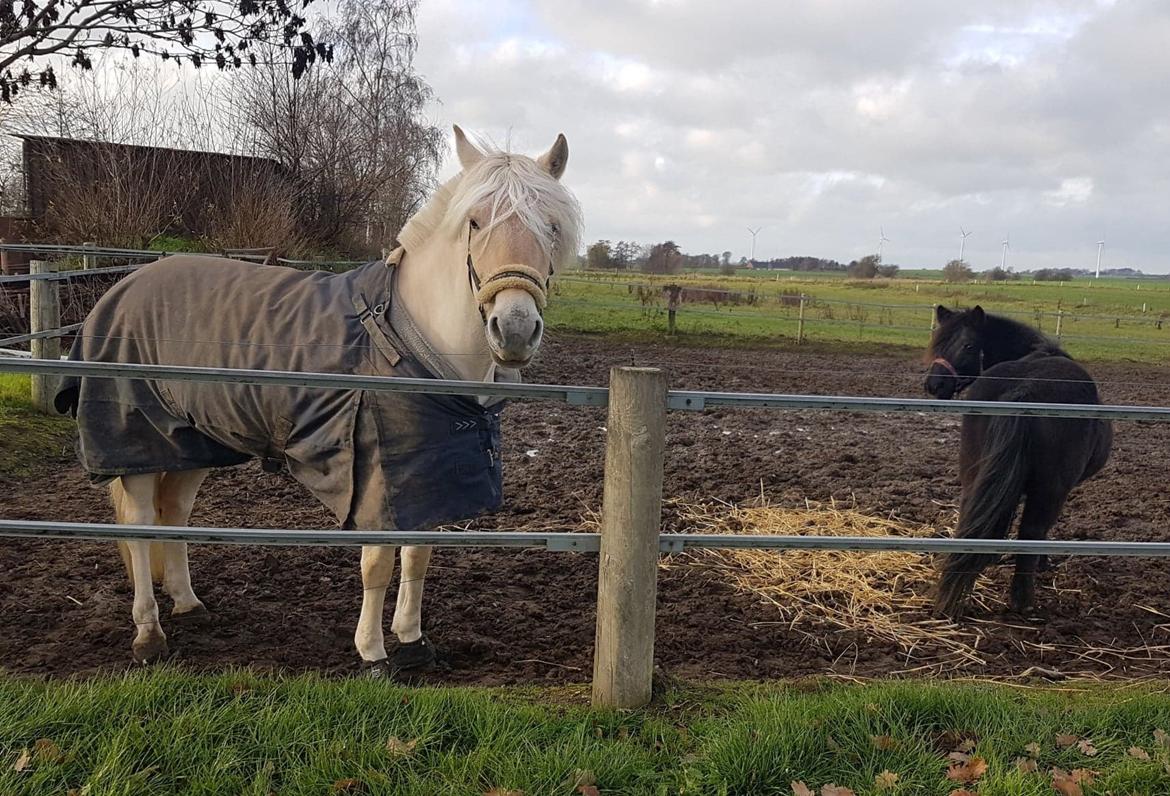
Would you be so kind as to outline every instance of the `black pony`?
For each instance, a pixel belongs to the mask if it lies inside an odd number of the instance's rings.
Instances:
[[[962,418],[960,456],[961,502],[957,538],[1007,538],[1021,498],[1025,502],[1018,533],[1020,539],[1043,539],[1055,523],[1070,491],[1105,466],[1112,444],[1112,423],[1095,419],[966,415]],[[966,312],[937,307],[937,326],[926,358],[931,362],[924,389],[933,396],[946,399],[966,390],[965,398],[973,400],[1100,404],[1093,378],[1049,337],[1019,322],[986,313],[978,306]],[[953,616],[962,612],[963,602],[981,570],[998,558],[993,555],[962,553],[943,556],[936,605],[938,612]],[[1012,609],[1024,612],[1033,606],[1038,555],[1016,555],[1016,569],[1011,588]]]

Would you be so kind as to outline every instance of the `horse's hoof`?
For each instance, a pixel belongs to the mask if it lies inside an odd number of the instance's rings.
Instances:
[[[181,624],[203,625],[210,621],[211,617],[211,613],[201,601],[196,606],[180,612],[177,608],[171,611],[171,621]]]
[[[382,680],[393,680],[395,675],[394,669],[388,658],[375,661],[362,661],[361,668],[361,674],[365,679]]]
[[[414,642],[408,643],[399,643],[393,654],[393,664],[395,669],[400,671],[429,669],[435,664],[436,656],[434,648],[425,635]]]
[[[170,655],[166,638],[160,631],[136,638],[132,645],[132,651],[135,662],[145,664],[156,663],[166,659]]]

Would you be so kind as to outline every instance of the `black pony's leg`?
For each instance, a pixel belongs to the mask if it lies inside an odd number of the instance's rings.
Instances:
[[[1049,488],[1031,490],[1027,496],[1019,528],[1019,539],[1024,540],[1044,540],[1057,520],[1068,492],[1050,484]],[[1034,554],[1021,554],[1016,556],[1016,569],[1011,586],[1011,609],[1018,612],[1026,612],[1033,608],[1035,601],[1035,576],[1042,558],[1046,561],[1047,557]]]

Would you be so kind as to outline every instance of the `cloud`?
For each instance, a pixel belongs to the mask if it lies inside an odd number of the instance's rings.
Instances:
[[[684,0],[508,0],[485,5],[467,0],[430,0],[420,6],[418,63],[442,102],[432,110],[437,121],[480,129],[525,151],[541,151],[563,130],[571,143],[567,182],[583,201],[588,238],[675,240],[689,251],[746,253],[750,240],[743,227],[764,224],[757,248],[759,255],[814,254],[846,260],[875,250],[879,224],[887,230],[886,259],[908,266],[937,266],[954,255],[960,224],[975,230],[965,252],[978,268],[998,264],[999,242],[1010,230],[1014,262],[1020,266],[1080,265],[1093,259],[1100,230],[1109,229],[1112,261],[1164,272],[1164,198],[1170,190],[1170,110],[1162,85],[1170,67],[1170,5],[1153,0],[1052,2],[1029,0],[960,4],[826,0],[766,5],[737,0],[715,3]]]

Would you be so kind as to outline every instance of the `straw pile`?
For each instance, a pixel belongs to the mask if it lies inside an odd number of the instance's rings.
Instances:
[[[978,629],[931,617],[930,593],[937,577],[929,556],[907,552],[855,552],[820,550],[696,550],[663,559],[663,568],[705,571],[775,607],[781,620],[793,630],[830,647],[833,633],[844,631],[897,644],[905,654],[908,667],[925,668],[984,663],[977,650],[981,634]],[[918,526],[859,513],[856,509],[810,503],[796,510],[762,503],[743,507],[720,502],[693,503],[673,502],[682,526],[689,532],[716,534],[927,537],[946,535],[931,526]],[[1000,600],[981,580],[972,596],[972,606],[987,609]]]

